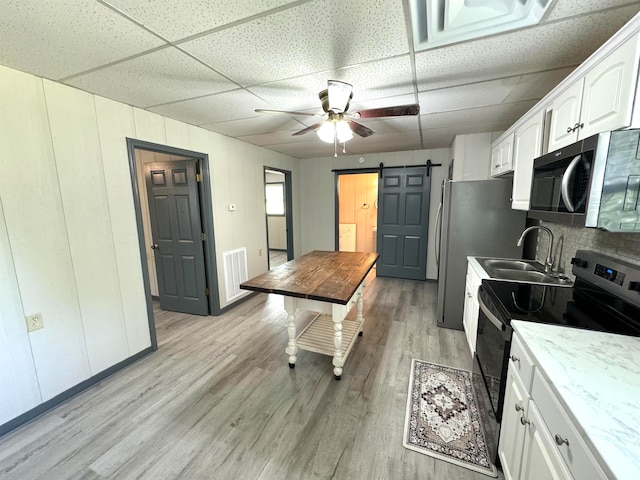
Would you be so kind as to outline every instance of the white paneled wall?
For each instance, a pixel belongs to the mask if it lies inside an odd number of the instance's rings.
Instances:
[[[11,69],[0,66],[0,282],[0,425],[151,346],[126,141],[127,137],[209,154],[220,297],[225,307],[222,252],[246,245],[249,277],[266,271],[266,242],[263,184],[264,164],[294,172],[294,222],[300,188],[296,184],[297,162],[289,157],[154,114]],[[42,312],[45,328],[27,334],[24,315]],[[238,205],[235,213],[227,210],[230,203]],[[300,238],[296,227],[295,242]]]
[[[25,410],[37,406],[41,401],[33,358],[31,352],[28,335],[23,323],[19,321],[23,316],[23,311],[4,218],[2,203],[0,203],[0,373],[0,424],[20,414]]]
[[[149,332],[147,323],[139,320],[147,317],[146,304],[139,300],[145,295],[141,269],[135,267],[141,264],[139,249],[134,247],[138,242],[138,233],[136,223],[130,173],[128,162],[123,161],[128,155],[126,144],[121,140],[126,137],[133,137],[135,130],[133,112],[131,108],[123,104],[99,97],[95,97],[97,119],[103,168],[111,221],[112,235],[115,248],[115,255],[129,352],[138,352],[149,346]]]
[[[78,296],[91,374],[94,375],[128,357],[128,346],[112,231],[110,210],[107,197],[94,101],[93,95],[45,80],[44,85],[56,167],[60,186],[63,208]]]
[[[0,107],[2,122],[0,129],[0,143],[2,150],[0,157],[0,196],[3,206],[7,232],[22,305],[23,315],[42,312],[45,328],[28,334],[36,368],[42,400],[47,400],[90,376],[89,364],[67,231],[49,127],[43,83],[41,79],[2,67],[0,79]],[[24,318],[8,318],[4,322],[19,323],[26,329]],[[8,370],[3,364],[2,372]]]

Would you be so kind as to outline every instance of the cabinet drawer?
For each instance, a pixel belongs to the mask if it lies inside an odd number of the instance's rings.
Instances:
[[[510,364],[519,375],[526,389],[530,392],[533,378],[533,362],[525,350],[516,332],[513,336],[510,351]]]
[[[586,480],[606,480],[606,476],[582,439],[581,436],[564,410],[564,408],[540,373],[536,369],[534,376],[531,396],[535,402],[547,428],[554,440],[554,445],[559,451],[575,479]]]

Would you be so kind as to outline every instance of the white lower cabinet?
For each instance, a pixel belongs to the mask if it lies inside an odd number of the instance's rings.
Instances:
[[[534,401],[532,400],[528,404],[527,416],[523,430],[524,434],[524,441],[520,474],[516,478],[520,480],[569,480],[573,478],[565,464],[554,442]]]
[[[521,422],[521,418],[526,419],[526,412],[528,411],[529,399],[529,395],[519,376],[513,368],[509,368],[505,392],[504,410],[501,428],[500,439],[498,453],[503,469],[504,475],[506,480],[518,480],[523,453],[525,429]]]
[[[479,303],[477,297],[479,288],[481,284],[481,277],[475,271],[472,266],[468,263],[466,282],[463,321],[463,326],[472,357],[475,354],[477,335],[479,308]]]
[[[505,394],[505,398],[498,449],[498,453],[506,480],[572,479],[581,480],[605,480],[606,476],[567,415],[562,405],[555,396],[552,388],[546,381],[535,363],[528,357],[516,332],[513,337]]]

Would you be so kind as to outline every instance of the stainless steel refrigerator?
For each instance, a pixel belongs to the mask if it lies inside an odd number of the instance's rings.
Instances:
[[[442,198],[438,213],[439,242],[436,246],[436,258],[438,262],[438,289],[437,320],[438,326],[456,329],[463,329],[463,313],[467,264],[467,256],[485,256],[511,258],[521,258],[523,248],[516,245],[518,239],[525,227],[526,219],[526,212],[511,209],[511,200],[512,182],[506,179],[475,181],[458,181],[444,180],[442,188]]]

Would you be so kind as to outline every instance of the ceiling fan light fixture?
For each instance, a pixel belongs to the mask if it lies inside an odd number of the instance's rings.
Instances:
[[[330,143],[334,143],[335,136],[336,132],[335,125],[333,121],[325,121],[320,127],[317,131],[318,136],[323,142]]]
[[[352,96],[352,85],[344,82],[333,80],[328,80],[328,110],[337,113],[345,112]]]
[[[353,138],[353,134],[351,129],[349,126],[348,122],[344,120],[336,121],[335,127],[338,143],[345,143]]]

